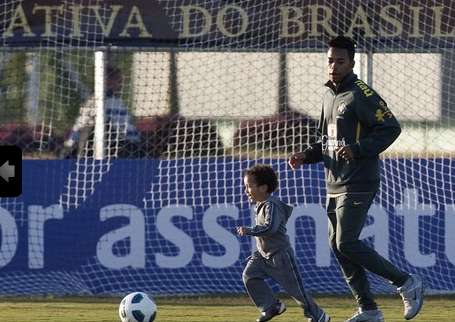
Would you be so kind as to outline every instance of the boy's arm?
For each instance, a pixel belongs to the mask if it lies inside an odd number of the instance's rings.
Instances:
[[[277,210],[277,206],[272,203],[268,203],[264,205],[265,217],[265,221],[263,225],[257,225],[253,227],[245,227],[244,231],[245,235],[250,235],[259,237],[260,236],[265,236],[273,234],[278,230],[280,224],[279,215]]]

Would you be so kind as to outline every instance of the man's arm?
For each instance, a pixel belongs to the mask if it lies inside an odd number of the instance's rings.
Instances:
[[[320,119],[318,125],[317,134],[319,138],[317,142],[312,144],[302,151],[292,154],[289,158],[288,163],[293,170],[294,170],[303,164],[308,163],[316,163],[322,161],[322,141],[321,137],[322,137],[324,114],[322,108]]]
[[[353,146],[353,153],[355,157],[373,157],[378,155],[389,147],[398,137],[401,132],[401,128],[398,122],[384,101],[376,94],[370,97],[362,97],[359,103],[356,104],[356,112],[362,127],[363,126],[367,126],[370,132],[367,136],[360,139],[358,143]]]
[[[303,151],[304,153],[304,162],[307,163],[316,163],[322,161],[322,144],[321,140],[317,140],[319,141],[309,146]]]

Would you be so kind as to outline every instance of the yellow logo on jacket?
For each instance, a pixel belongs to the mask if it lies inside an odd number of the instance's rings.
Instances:
[[[375,117],[376,115],[376,120],[379,122],[383,122],[384,120],[384,116],[385,116],[384,112],[380,109],[377,109],[376,112]]]
[[[392,118],[393,115],[389,108],[387,107],[383,101],[379,101],[381,102],[379,103],[382,108],[377,108],[375,116],[377,121],[379,122],[383,122],[385,117],[390,118]]]
[[[362,90],[363,94],[367,97],[374,95],[374,91],[367,86],[362,80],[359,80],[355,81],[355,84]]]

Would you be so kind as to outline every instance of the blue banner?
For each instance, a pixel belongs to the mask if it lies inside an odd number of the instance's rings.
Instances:
[[[155,295],[225,293],[243,293],[242,274],[245,259],[255,248],[253,240],[236,236],[233,228],[238,225],[250,225],[253,219],[251,209],[243,193],[242,173],[253,161],[214,158],[199,160],[115,160],[107,165],[102,163],[85,164],[74,160],[42,161],[28,160],[23,163],[23,195],[18,198],[4,198],[0,200],[0,294],[8,295],[57,294],[116,294],[143,289]],[[453,293],[455,289],[455,238],[451,232],[455,230],[454,184],[452,177],[455,167],[451,159],[413,160],[385,160],[383,166],[388,175],[383,177],[381,191],[370,210],[362,238],[384,256],[406,271],[421,274],[432,292]],[[314,165],[295,172],[289,170],[285,160],[259,160],[271,164],[280,174],[280,189],[277,195],[295,207],[288,224],[288,231],[297,256],[299,266],[306,287],[314,292],[331,293],[344,293],[348,291],[338,266],[328,247],[327,236],[327,219],[324,212],[325,186],[321,165]],[[374,292],[387,293],[394,291],[386,281],[371,274],[370,278]]]

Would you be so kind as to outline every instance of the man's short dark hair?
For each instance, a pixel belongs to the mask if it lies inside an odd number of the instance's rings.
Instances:
[[[350,61],[354,60],[355,50],[356,45],[354,41],[351,38],[343,36],[339,36],[329,41],[328,45],[331,47],[345,49],[348,51],[349,58],[352,60]]]
[[[245,171],[244,176],[248,176],[253,178],[254,182],[258,185],[267,185],[267,192],[270,193],[274,192],[278,186],[278,178],[274,170],[268,165],[258,164]]]

